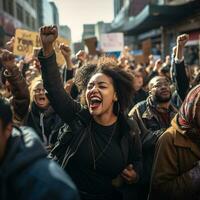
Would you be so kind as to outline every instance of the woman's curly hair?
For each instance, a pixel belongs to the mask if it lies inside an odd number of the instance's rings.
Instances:
[[[79,91],[83,91],[86,88],[89,81],[92,75],[96,69],[97,67],[97,62],[88,62],[78,69],[77,70],[75,75],[75,79],[74,79],[76,86],[77,86]]]
[[[119,106],[121,108],[117,108],[117,110],[121,109],[119,110],[124,113],[130,104],[134,94],[133,83],[133,75],[119,67],[116,59],[112,57],[107,57],[105,56],[100,58],[99,59],[96,63],[89,63],[80,68],[77,72],[75,78],[75,82],[78,88],[82,91],[82,95],[81,102],[85,104],[85,92],[87,88],[87,85],[90,79],[94,74],[98,73],[102,73],[111,78],[112,78],[113,82],[114,88],[116,92],[118,100],[117,105],[114,105],[114,110],[116,110],[115,108]]]

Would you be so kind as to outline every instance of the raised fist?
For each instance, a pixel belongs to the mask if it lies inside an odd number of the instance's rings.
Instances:
[[[53,50],[53,44],[56,39],[57,39],[58,33],[57,27],[52,25],[53,26],[44,26],[40,28],[40,38],[45,56],[48,56]]]
[[[181,34],[183,35],[179,35],[177,38],[177,45],[182,46],[180,47],[184,47],[187,42],[189,39],[189,35],[187,34]]]
[[[13,53],[5,49],[1,50],[0,51],[0,59],[2,63],[5,67],[6,69],[10,71],[13,67],[14,65],[15,67],[15,57]]]
[[[65,59],[72,57],[71,56],[71,50],[69,46],[64,44],[65,43],[61,43],[59,47],[61,51],[61,52]]]
[[[156,71],[157,71],[161,68],[162,64],[162,60],[161,59],[157,59],[155,62],[155,64],[153,70]]]

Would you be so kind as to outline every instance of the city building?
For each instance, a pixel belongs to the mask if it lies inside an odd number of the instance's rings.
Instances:
[[[96,55],[98,53],[99,47],[98,43],[100,40],[100,38],[101,34],[109,32],[110,28],[111,30],[111,25],[110,23],[106,23],[102,21],[100,21],[95,24],[84,24],[83,27],[82,41],[84,42],[85,48],[88,53],[92,55]]]
[[[114,0],[114,17],[116,17],[123,6],[124,2],[123,0]]]
[[[100,38],[101,34],[106,33],[110,30],[111,26],[111,23],[105,23],[102,21],[98,22],[95,24],[95,35],[98,41],[100,40]]]
[[[59,26],[59,15],[58,10],[54,2],[49,2],[52,9],[53,17],[53,24],[54,24],[58,26]]]
[[[175,44],[177,35],[184,33],[188,33],[190,36],[190,40],[188,43],[188,52],[192,49],[197,49],[194,51],[198,51],[198,44],[200,32],[200,28],[199,24],[200,18],[200,5],[199,0],[126,0],[122,1],[118,0],[115,0],[115,17],[112,23],[110,32],[123,32],[125,35],[125,44],[131,45],[133,49],[142,49],[145,53],[145,58],[150,53],[164,56],[171,53],[170,51]]]
[[[59,34],[60,36],[70,41],[71,41],[71,29],[66,25],[60,25],[59,28],[60,29]]]
[[[29,29],[27,30],[38,30],[37,11],[37,2],[34,0],[0,0],[0,46],[3,46],[8,39],[10,37],[14,35],[15,34],[15,30],[17,27]]]
[[[95,24],[84,24],[83,27],[83,31],[82,38],[83,40],[89,38],[96,36],[95,35]]]
[[[50,25],[54,24],[54,14],[52,6],[48,0],[36,0],[37,2],[37,12],[38,10],[37,16],[39,28],[40,27],[44,25]]]

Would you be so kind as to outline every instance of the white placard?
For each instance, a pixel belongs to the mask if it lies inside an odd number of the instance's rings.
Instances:
[[[102,34],[100,38],[100,43],[101,49],[105,52],[110,52],[123,51],[124,47],[124,37],[123,33],[108,33],[106,34]]]

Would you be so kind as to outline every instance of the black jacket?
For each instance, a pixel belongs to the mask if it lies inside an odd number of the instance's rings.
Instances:
[[[175,63],[174,59],[173,61],[172,59],[171,77],[173,84],[174,82],[175,87],[175,91],[172,97],[172,102],[177,108],[181,108],[180,107],[186,96],[189,90],[190,85],[189,84],[189,80],[187,76],[184,61],[180,62],[182,63]]]
[[[13,129],[13,132],[8,141],[6,153],[3,161],[0,165],[0,200],[9,200],[13,199],[20,200],[53,200],[57,199],[68,200],[79,200],[78,194],[75,187],[68,176],[64,172],[56,163],[46,158],[47,154],[42,145],[39,139],[34,132],[30,128],[26,127],[21,127],[20,129],[16,128]]]
[[[141,88],[140,90],[136,91],[132,99],[132,101],[129,107],[128,111],[130,111],[134,105],[135,105],[140,102],[146,100],[147,96],[148,98],[148,93],[143,89]]]
[[[68,161],[76,152],[79,146],[85,137],[88,132],[86,131],[90,121],[91,117],[88,110],[72,99],[65,91],[62,84],[57,66],[55,54],[52,54],[50,57],[46,58],[42,55],[42,50],[39,54],[39,58],[42,68],[42,76],[45,88],[48,92],[48,96],[52,106],[56,112],[61,118],[65,123],[69,125],[66,129],[67,134],[63,135],[58,145],[58,146],[62,147],[53,155],[56,155],[58,159],[60,164],[65,167]],[[125,119],[122,114],[120,116],[120,131],[123,131],[123,136],[120,143],[123,154],[127,165],[123,167],[125,168],[128,164],[132,163],[137,173],[141,176],[142,165],[141,158],[141,145],[138,134],[136,130],[135,124],[133,121]]]

